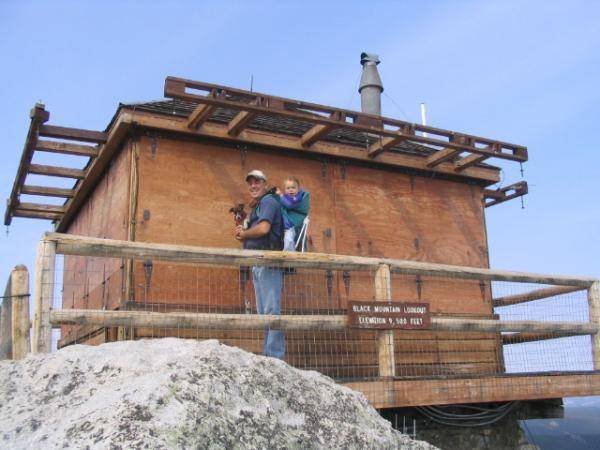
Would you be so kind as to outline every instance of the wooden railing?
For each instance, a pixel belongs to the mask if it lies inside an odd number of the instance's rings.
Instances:
[[[526,337],[536,333],[557,333],[556,337],[567,335],[591,335],[594,369],[600,370],[600,286],[598,280],[587,277],[572,277],[457,266],[391,259],[314,253],[304,253],[213,248],[134,242],[52,233],[46,233],[40,242],[36,264],[34,333],[33,346],[34,352],[49,352],[52,328],[63,324],[146,327],[151,326],[164,327],[193,328],[209,326],[225,329],[262,329],[267,326],[286,330],[345,330],[348,318],[344,315],[278,315],[159,312],[75,309],[52,310],[53,296],[54,262],[56,254],[96,257],[128,258],[142,260],[150,259],[215,266],[250,266],[289,267],[335,270],[370,270],[374,272],[375,299],[385,301],[391,298],[391,273],[479,280],[495,280],[556,285],[556,287],[540,289],[521,295],[494,299],[493,304],[500,306],[536,300],[568,292],[587,290],[590,316],[589,322],[539,321],[507,321],[491,319],[432,317],[431,330],[442,331],[516,332]],[[381,329],[378,333],[379,374],[386,377],[395,375],[393,332]]]
[[[27,268],[23,265],[18,265],[11,272],[4,293],[0,307],[0,359],[23,359],[30,351],[30,345],[29,290],[29,276]]]

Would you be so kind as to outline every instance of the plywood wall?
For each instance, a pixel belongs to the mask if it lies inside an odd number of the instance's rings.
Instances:
[[[117,155],[101,180],[81,208],[68,228],[66,233],[95,237],[119,239],[127,239],[129,199],[130,159],[130,148],[127,144],[123,150]],[[123,300],[124,278],[124,267],[122,259],[64,256],[62,308],[117,309]],[[61,344],[80,339],[82,333],[95,332],[95,330],[85,330],[81,327],[62,326],[61,331]]]

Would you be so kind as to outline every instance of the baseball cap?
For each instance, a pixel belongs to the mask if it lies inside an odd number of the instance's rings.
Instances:
[[[264,173],[260,170],[255,169],[255,170],[250,171],[246,176],[246,180],[247,182],[249,178],[253,177],[257,179],[261,179],[265,181],[267,181],[267,179]]]

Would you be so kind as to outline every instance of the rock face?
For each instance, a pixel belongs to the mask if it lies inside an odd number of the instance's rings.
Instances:
[[[49,355],[31,356],[21,361],[4,361],[0,363],[0,447],[21,449],[38,448],[254,448],[338,448],[349,449],[380,448],[433,449],[429,444],[412,440],[396,431],[370,407],[362,395],[336,384],[330,379],[316,372],[297,370],[278,360],[254,355],[212,340],[202,341],[169,338],[152,340],[116,342],[95,347],[75,345]]]

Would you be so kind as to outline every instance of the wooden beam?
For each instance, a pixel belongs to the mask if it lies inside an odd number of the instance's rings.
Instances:
[[[496,153],[500,153],[502,149],[499,144],[491,144],[480,150],[485,150],[488,154],[474,153],[463,158],[456,162],[455,165],[456,171],[460,172],[483,161],[488,158],[492,156]]]
[[[28,172],[32,174],[36,174],[48,176],[71,178],[77,179],[81,179],[85,178],[85,172],[84,170],[69,168],[53,166],[34,164],[30,164]]]
[[[449,147],[445,147],[428,157],[426,165],[431,168],[436,166],[442,163],[450,160],[464,151],[464,148]],[[473,143],[468,137],[461,135],[454,135],[450,137],[449,142],[464,145],[469,147],[473,147]]]
[[[459,172],[464,170],[469,167],[473,166],[482,162],[490,156],[478,154],[472,154],[463,158],[455,163],[456,170]]]
[[[521,181],[496,190],[485,189],[483,190],[484,197],[483,199],[485,207],[488,207],[505,202],[514,198],[526,195],[528,192],[528,185],[526,181]]]
[[[95,146],[77,144],[44,140],[38,140],[36,146],[36,150],[45,152],[65,154],[92,157],[96,157],[99,152],[99,148]]]
[[[205,123],[203,127],[195,133],[186,127],[186,120],[182,118],[171,117],[167,120],[144,112],[137,111],[131,114],[138,126],[166,130],[187,135],[208,137],[226,140],[236,143],[253,144],[257,146],[298,151],[304,153],[308,152],[316,154],[364,162],[373,163],[373,159],[369,157],[363,148],[349,145],[323,141],[319,141],[308,147],[303,147],[300,143],[300,139],[290,136],[279,136],[249,129],[248,128],[242,136],[234,137],[228,135],[226,126],[215,123]],[[453,164],[444,163],[434,168],[434,172],[462,178],[475,179],[487,185],[496,183],[500,180],[498,168],[472,167],[457,175]],[[398,152],[385,152],[377,157],[377,164],[414,169],[427,173],[431,173],[432,169],[426,168],[424,157],[403,154]]]
[[[347,329],[347,315],[272,315],[250,314],[194,313],[134,311],[119,310],[63,309],[50,311],[50,323],[55,326],[64,325],[95,325],[111,327],[123,326],[132,327],[193,328],[209,327],[219,329],[263,329],[267,327],[286,330],[325,330],[342,331]],[[432,330],[441,331],[470,331],[494,333],[503,331],[522,332],[536,331],[548,333],[573,331],[588,334],[598,333],[598,326],[585,322],[508,321],[438,317],[431,317]]]
[[[540,289],[520,294],[496,298],[492,300],[493,307],[499,307],[518,304],[556,296],[578,291],[585,289],[586,288],[575,286],[553,286],[546,288]]]
[[[518,400],[534,400],[551,398],[600,395],[600,374],[596,373],[579,374],[553,373],[531,375],[505,375],[443,379],[415,380],[387,380],[344,383],[345,386],[363,393],[372,406],[378,409],[430,405],[500,402]]]
[[[381,153],[390,149],[402,141],[406,140],[406,137],[396,136],[398,137],[386,137],[377,141],[370,146],[368,150],[367,155],[371,158],[375,157]]]
[[[316,142],[329,133],[334,127],[330,124],[317,124],[307,131],[300,137],[299,142],[301,146],[306,148],[312,146]]]
[[[39,136],[86,142],[99,143],[104,143],[107,139],[106,133],[97,131],[73,128],[48,125],[41,125],[39,128]]]
[[[56,242],[58,253],[70,255],[144,259],[157,259],[211,265],[241,266],[254,265],[280,267],[305,267],[317,269],[348,270],[374,270],[381,264],[388,264],[392,273],[398,273],[490,281],[493,280],[589,287],[597,279],[589,277],[578,277],[558,275],[551,275],[429,263],[415,261],[305,252],[307,253],[203,247],[136,242],[88,237],[69,234],[53,233],[45,233],[44,239]]]
[[[23,210],[16,208],[13,211],[13,216],[16,217],[28,218],[37,219],[45,219],[53,221],[60,220],[63,215],[58,213],[54,213],[38,211]]]
[[[395,376],[395,362],[394,339],[394,330],[382,330],[377,333],[377,346],[379,374],[380,377],[391,377]],[[376,270],[374,282],[375,292],[375,301],[391,301],[392,297],[391,290],[391,280],[390,267],[385,264],[381,264]]]
[[[590,322],[600,327],[600,281],[596,280],[588,289],[588,298],[589,318]],[[592,346],[593,364],[594,370],[600,370],[600,337],[598,333],[594,336],[592,336]]]
[[[238,136],[251,121],[256,117],[256,113],[247,111],[240,111],[228,124],[228,134],[231,136]]]
[[[24,183],[27,176],[29,166],[31,162],[38,136],[38,127],[49,119],[49,112],[45,110],[44,104],[35,104],[34,108],[30,112],[30,116],[31,120],[30,125],[24,146],[19,165],[5,213],[4,222],[6,226],[10,225],[13,214],[13,210],[19,199],[19,190]]]
[[[56,243],[50,240],[42,239],[38,244],[35,266],[34,283],[34,298],[33,296],[34,312],[32,342],[32,353],[50,353],[52,341],[52,328],[50,324],[50,312],[52,308],[54,299],[55,262],[56,252]]]
[[[188,118],[187,127],[191,130],[196,130],[207,120],[211,117],[216,108],[216,105],[199,104],[192,112]]]
[[[75,191],[72,189],[49,187],[30,185],[23,185],[20,192],[22,194],[43,196],[54,197],[69,198],[73,197]]]
[[[27,269],[24,265],[17,265],[11,273],[12,316],[11,314],[12,326],[12,340],[13,352],[12,359],[17,360],[24,359],[30,351],[30,329],[29,306],[29,275]]]
[[[546,340],[557,339],[567,337],[589,335],[589,333],[582,331],[583,332],[575,331],[571,331],[569,332],[545,333],[530,333],[526,332],[505,334],[501,334],[502,344],[505,345],[509,345]]]
[[[42,212],[53,213],[64,213],[64,206],[58,205],[51,205],[31,203],[20,203],[17,205],[17,209],[24,211]]]
[[[428,167],[434,167],[444,162],[452,159],[464,151],[463,149],[449,148],[447,147],[443,149],[438,151],[427,158],[427,163],[426,163]]]
[[[288,330],[341,330],[346,328],[346,316],[318,315],[309,316],[305,315],[277,315],[243,314],[184,313],[173,312],[167,313],[140,311],[113,310],[63,309],[61,310],[52,310],[50,316],[50,323],[56,327],[63,325],[94,325],[112,327],[152,327],[190,329],[208,327],[223,329],[248,330],[261,330],[265,328]]]

